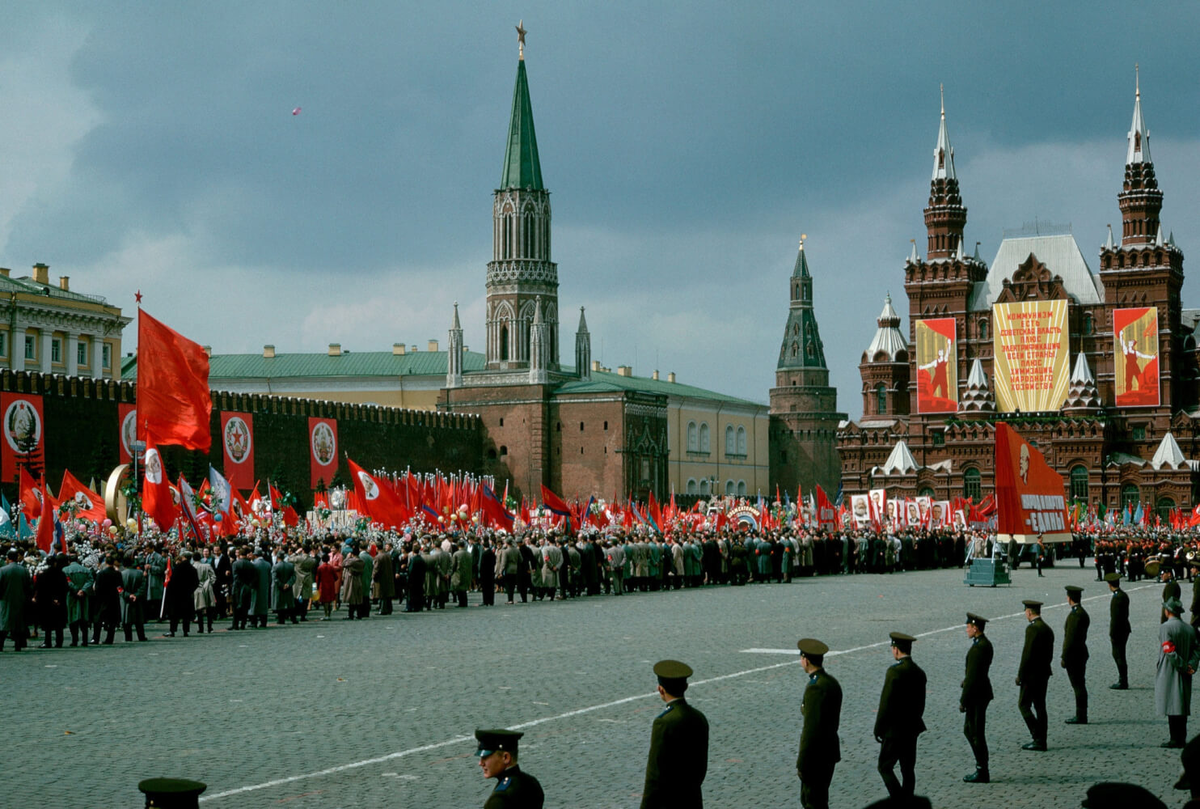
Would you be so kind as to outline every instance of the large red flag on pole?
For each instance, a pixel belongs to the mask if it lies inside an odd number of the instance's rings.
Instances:
[[[137,381],[138,438],[148,442],[148,435],[157,445],[180,445],[193,450],[209,451],[211,446],[210,424],[212,405],[208,386],[209,368],[208,356],[200,345],[186,338],[147,314],[144,310],[139,310]]]

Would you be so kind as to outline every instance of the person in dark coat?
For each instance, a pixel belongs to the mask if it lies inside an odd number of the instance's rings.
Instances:
[[[1161,569],[1161,580],[1164,584],[1162,595],[1162,603],[1166,603],[1169,599],[1182,599],[1182,592],[1179,584],[1174,577],[1174,572],[1169,562],[1163,563]],[[1160,617],[1160,624],[1167,620],[1165,612]]]
[[[245,630],[254,592],[257,587],[258,577],[258,572],[250,558],[250,552],[244,548],[239,551],[238,560],[231,565],[232,583],[231,597],[233,613],[232,630]]]
[[[838,733],[842,700],[842,690],[838,681],[823,669],[823,657],[828,651],[827,645],[815,639],[799,640],[797,646],[801,653],[801,664],[809,678],[804,694],[802,706],[803,723],[797,765],[797,773],[802,782],[801,801],[803,809],[829,809],[829,789],[836,764],[840,759],[840,747]]]
[[[482,606],[494,606],[495,598],[495,569],[496,557],[491,540],[488,540],[481,550],[479,562],[479,583],[482,596]]]
[[[990,783],[989,752],[986,740],[986,714],[988,706],[994,695],[989,674],[993,656],[993,648],[985,633],[986,619],[973,613],[967,613],[967,635],[973,641],[966,657],[964,678],[961,685],[960,710],[964,715],[964,733],[971,747],[977,768],[962,779],[969,783]]]
[[[298,623],[298,616],[296,612],[296,596],[295,592],[296,578],[296,571],[295,566],[287,557],[282,547],[277,560],[272,568],[271,577],[272,609],[276,614],[278,625],[284,625],[289,617],[293,623]]]
[[[518,743],[523,733],[501,729],[491,730],[476,729],[475,734],[478,744],[476,754],[484,777],[496,779],[496,784],[483,809],[542,809],[544,802],[544,794],[538,779],[520,769],[518,762]]]
[[[264,558],[262,550],[255,549],[252,554],[253,565],[256,575],[256,579],[252,592],[250,612],[250,622],[252,627],[266,629],[270,605],[271,573],[272,568],[269,560]]]
[[[184,638],[189,635],[192,618],[195,612],[194,596],[199,583],[199,577],[191,561],[191,553],[185,551],[178,560],[173,563],[169,582],[166,587],[165,595],[170,627],[167,637],[174,637],[180,621],[182,620]]]
[[[93,644],[99,643],[102,627],[105,633],[105,645],[111,645],[114,641],[115,629],[120,620],[122,580],[115,555],[110,555],[104,559],[95,577],[90,607],[93,611],[92,626],[93,636],[92,640]]]
[[[1131,626],[1129,620],[1129,597],[1120,587],[1121,575],[1115,572],[1105,574],[1104,578],[1111,592],[1110,609],[1110,628],[1109,632],[1112,655],[1118,671],[1118,681],[1109,687],[1114,690],[1128,690],[1128,668],[1126,660],[1126,647],[1128,638],[1131,633]]]
[[[426,564],[417,547],[415,542],[408,558],[408,587],[406,612],[419,612],[423,610],[425,598],[424,586],[426,575]]]
[[[229,605],[231,601],[233,579],[231,551],[229,547],[220,547],[217,554],[211,562],[216,578],[214,583],[215,607],[215,615],[219,618],[225,618],[229,613]]]
[[[1060,664],[1066,671],[1075,696],[1075,715],[1066,720],[1066,724],[1087,724],[1088,697],[1085,678],[1086,664],[1089,655],[1086,644],[1088,630],[1090,625],[1090,618],[1081,605],[1081,595],[1083,588],[1071,585],[1066,587],[1067,599],[1071,609],[1066,619]]]
[[[137,567],[135,556],[131,553],[126,555],[124,567],[118,563],[121,580],[121,622],[126,642],[132,642],[135,629],[139,642],[147,641],[145,630],[148,578],[144,572]]]
[[[372,572],[373,588],[379,603],[379,615],[393,615],[393,600],[395,596],[395,577],[391,543],[386,543],[383,550],[375,558]]]
[[[1023,745],[1022,749],[1034,751],[1046,751],[1048,722],[1046,712],[1046,696],[1049,678],[1053,675],[1051,665],[1053,656],[1054,636],[1053,632],[1040,616],[1042,601],[1024,600],[1025,614],[1028,622],[1022,656],[1015,684],[1020,688],[1018,705],[1022,716],[1032,736],[1031,742]]]
[[[48,567],[38,574],[34,582],[33,595],[39,625],[42,629],[43,641],[40,648],[47,649],[54,647],[61,648],[63,644],[66,619],[67,580],[63,572],[66,562],[66,556],[60,553],[50,558]],[[52,633],[55,639],[52,644]]]
[[[897,661],[887,671],[874,727],[874,737],[881,745],[878,763],[878,769],[891,798],[898,801],[906,801],[912,798],[915,788],[915,762],[918,736],[927,729],[923,721],[926,689],[926,675],[911,658],[911,650],[915,637],[893,631],[890,635],[893,658]],[[902,781],[895,778],[894,767],[899,763]]]
[[[704,714],[688,704],[683,696],[688,687],[687,679],[694,673],[689,666],[678,661],[665,660],[657,663],[653,669],[658,681],[658,694],[667,706],[654,720],[641,805],[641,809],[700,809],[703,805],[701,788],[707,769],[709,726]]]
[[[33,582],[28,570],[19,563],[19,552],[14,548],[8,551],[6,556],[7,562],[0,570],[0,652],[7,637],[12,636],[15,651],[20,651],[26,647],[27,628],[26,607],[33,590]]]

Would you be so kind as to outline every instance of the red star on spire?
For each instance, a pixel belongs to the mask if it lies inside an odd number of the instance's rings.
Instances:
[[[139,289],[135,294],[135,299],[137,304],[140,305],[143,296]]]

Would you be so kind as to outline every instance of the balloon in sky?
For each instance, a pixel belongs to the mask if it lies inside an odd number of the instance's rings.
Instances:
[[[293,109],[291,114],[294,116],[298,116],[301,112],[301,107],[297,107]]]

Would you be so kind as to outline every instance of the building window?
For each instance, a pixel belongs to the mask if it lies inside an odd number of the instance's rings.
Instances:
[[[1083,316],[1082,330],[1085,335],[1089,335],[1093,333],[1094,329],[1094,324],[1093,315],[1090,313],[1085,313]]]
[[[727,425],[725,432],[725,454],[728,456],[736,453],[736,441],[733,425]]]
[[[24,356],[26,360],[32,360],[36,359],[36,342],[34,336],[26,334],[25,337],[25,343]]]
[[[52,338],[51,343],[51,360],[53,364],[62,364],[62,342],[60,338]]]
[[[735,496],[736,492],[736,483],[731,479],[727,481],[725,487],[725,492],[726,496]]]
[[[76,356],[77,365],[81,368],[86,368],[89,364],[88,360],[89,356],[88,350],[89,344],[81,340],[77,342],[77,358]]]
[[[1134,425],[1132,428],[1132,440],[1141,441],[1146,439],[1146,425]]]
[[[1157,500],[1155,508],[1157,515],[1164,523],[1169,523],[1171,512],[1176,506],[1175,502],[1172,498],[1164,497]]]
[[[8,332],[0,332],[0,357],[8,358]]]
[[[105,343],[102,348],[102,362],[103,368],[107,370],[112,368],[112,345]]]
[[[584,430],[584,422],[580,422],[580,431],[583,432]]]
[[[933,446],[944,446],[945,442],[945,431],[941,429],[936,429],[931,431],[930,435],[931,437],[931,442]]]
[[[705,422],[700,424],[699,433],[699,451],[703,453],[708,453],[710,450],[710,436],[709,425]]]
[[[876,385],[874,392],[876,400],[876,414],[881,415],[887,414],[887,405],[886,386],[880,383]]]
[[[500,329],[499,348],[499,357],[500,361],[507,361],[509,358],[509,333],[507,325],[502,325]]]
[[[499,420],[499,427],[503,427],[504,425],[504,420],[505,419],[501,418]]]
[[[1070,495],[1073,500],[1087,502],[1089,495],[1089,488],[1088,483],[1089,477],[1088,468],[1081,464],[1073,467],[1070,471]]]
[[[745,496],[747,492],[746,486],[746,482],[743,480],[739,480],[737,486],[737,492],[739,496]]]
[[[507,448],[504,444],[500,447],[500,451],[499,453],[501,457],[503,457],[507,456],[508,452]]]
[[[748,454],[747,447],[747,434],[745,428],[740,425],[737,429],[737,451],[739,455],[745,456]]]
[[[697,452],[699,444],[698,441],[698,429],[696,423],[693,421],[688,423],[687,428],[687,452]]]
[[[687,480],[686,489],[686,493],[689,495],[696,495],[698,492],[698,487],[697,482],[694,478]]]
[[[608,421],[604,421],[603,424],[603,430],[606,431],[608,430]]]
[[[1126,483],[1121,488],[1121,504],[1122,508],[1130,506],[1136,506],[1140,501],[1140,491],[1138,485],[1131,483]]]
[[[934,490],[931,487],[925,486],[920,488],[918,492],[918,496],[931,498],[935,496]]]
[[[964,485],[963,492],[963,496],[977,502],[981,499],[981,474],[979,470],[975,468],[969,468],[964,471],[963,476]]]
[[[989,327],[987,317],[979,320],[978,326],[979,338],[982,339],[987,339]]]

